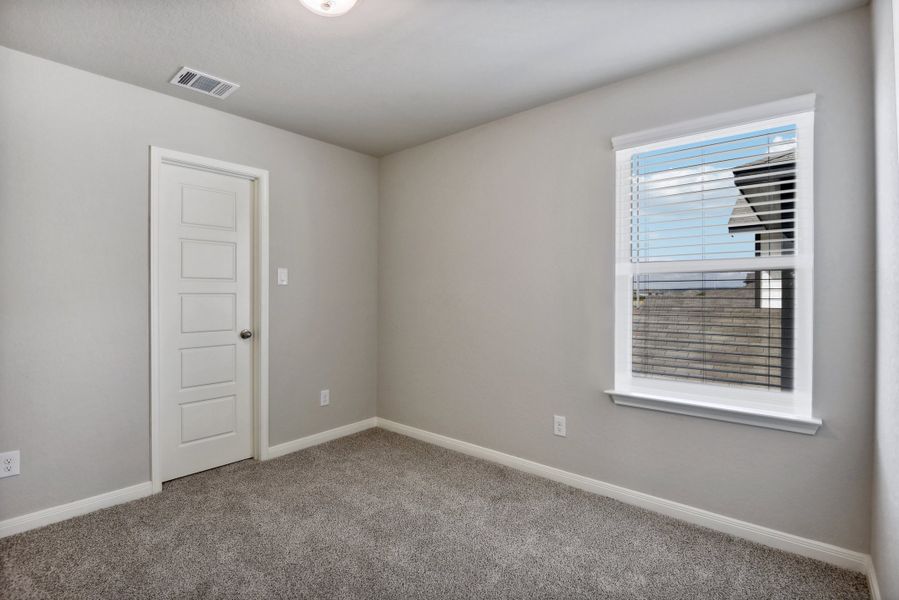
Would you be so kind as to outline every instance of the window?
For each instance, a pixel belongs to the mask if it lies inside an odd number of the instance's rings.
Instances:
[[[650,132],[615,139],[617,170],[616,352],[615,389],[609,391],[616,403],[814,434],[820,424],[811,411],[813,219],[812,212],[813,95],[711,118],[714,128],[694,122],[657,134]]]

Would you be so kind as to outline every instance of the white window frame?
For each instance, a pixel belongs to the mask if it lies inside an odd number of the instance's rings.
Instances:
[[[811,94],[612,139],[616,154],[616,242],[615,295],[615,387],[607,392],[617,404],[810,434],[816,433],[822,422],[812,416],[814,248],[813,182],[814,176],[814,95]],[[632,262],[630,232],[623,224],[629,222],[628,195],[631,157],[639,153],[776,127],[795,124],[799,143],[797,154],[796,221],[797,235],[796,254],[787,256],[651,262]],[[766,270],[795,269],[796,303],[794,370],[794,387],[790,392],[632,376],[632,300],[634,276],[639,273],[734,271]]]

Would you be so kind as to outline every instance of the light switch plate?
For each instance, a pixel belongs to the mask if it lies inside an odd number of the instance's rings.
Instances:
[[[288,285],[288,268],[278,267],[277,270],[277,285],[284,286]]]

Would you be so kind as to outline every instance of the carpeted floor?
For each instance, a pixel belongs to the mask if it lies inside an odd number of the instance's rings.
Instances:
[[[260,464],[249,460],[168,483],[161,494],[12,537],[0,541],[0,594],[4,598],[100,599],[179,598],[361,598],[394,599],[490,598],[699,599],[869,599],[864,576],[692,526],[608,499],[376,429]]]

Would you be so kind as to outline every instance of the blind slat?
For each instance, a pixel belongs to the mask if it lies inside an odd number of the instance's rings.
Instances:
[[[712,351],[694,350],[674,350],[678,352],[692,354],[706,352],[709,354],[713,354],[717,357],[738,357],[742,360],[757,359],[762,358],[781,359],[780,355],[774,355],[766,353],[736,352],[719,351],[719,350]],[[653,351],[672,351],[671,349],[662,347],[648,345],[644,345],[638,350]]]
[[[698,199],[674,202],[663,205],[658,208],[668,208],[675,207],[671,210],[654,212],[650,213],[645,211],[651,210],[655,211],[657,207],[641,207],[641,216],[646,218],[658,215],[667,215],[693,212],[697,210],[701,211],[724,210],[732,210],[736,207],[734,201],[743,196],[735,196],[731,198],[720,198]],[[778,198],[779,194],[763,194],[776,198],[772,200],[759,199],[753,202],[753,206],[761,208],[774,205],[781,205],[787,203],[795,205],[795,199],[786,199]],[[678,208],[682,205],[699,204],[700,206],[696,208]],[[728,200],[727,204],[715,205],[710,203],[714,201],[721,201]],[[784,210],[795,210],[793,208]],[[635,226],[640,225],[635,222]]]
[[[688,248],[693,247],[705,249],[705,248],[723,246],[733,246],[739,243],[732,240],[723,242],[710,242],[705,239],[699,242],[695,242],[691,244],[675,244],[677,245],[656,243],[656,242],[667,241],[673,239],[684,239],[682,238],[675,238],[666,237],[662,238],[656,238],[643,242],[634,242],[636,249],[641,250],[651,248],[655,250],[673,248]],[[778,233],[791,232],[795,230],[791,228],[789,229],[782,229],[775,231]]]
[[[705,226],[705,222],[714,219],[720,220],[723,215],[701,215],[697,216],[673,219],[653,221],[644,224],[643,232],[639,226],[634,226],[632,230],[644,233],[652,233],[660,230],[665,231],[669,231],[677,229],[687,229],[705,227],[710,226],[714,227],[721,224],[715,222]],[[680,225],[676,227],[662,228],[658,230],[658,226],[666,223],[681,224],[687,222],[696,222],[698,221],[703,223],[688,226]],[[759,221],[757,225],[774,225],[780,223],[795,221],[793,218],[774,221],[772,220]],[[736,226],[737,227],[748,227],[757,224],[752,222],[742,223]],[[646,225],[655,226],[657,229],[647,230]],[[771,229],[770,233],[776,233],[777,229]],[[696,237],[701,237],[703,232],[699,232]],[[720,231],[720,226],[715,230]],[[785,212],[796,212],[794,211],[782,211]],[[726,233],[731,233],[729,229]]]
[[[772,143],[769,134],[767,142],[746,146],[738,146],[734,148],[716,150],[697,154],[689,155],[658,161],[651,160],[661,155],[656,154],[648,158],[646,154],[635,156],[635,165],[637,169],[645,169],[672,164],[685,161],[701,161],[697,164],[705,164],[709,162],[720,162],[722,154],[741,154],[732,158],[741,159],[766,154],[772,145],[784,150],[791,150],[795,148],[796,140],[783,140]],[[756,152],[746,152],[750,150],[756,150]],[[712,161],[706,161],[709,157]],[[727,145],[725,141],[722,145]]]
[[[645,190],[638,190],[631,196],[638,196],[642,199],[655,200],[688,194],[701,194],[725,190],[729,191],[737,187],[730,179],[714,179],[710,181],[695,181],[659,188],[652,188]],[[788,173],[780,176],[770,175],[772,181],[747,181],[742,178],[735,178],[735,180],[741,182],[740,186],[741,190],[753,189],[778,185],[785,185],[798,182],[796,179],[789,179],[785,177],[795,173]],[[668,191],[686,187],[699,188],[680,192],[669,193]],[[724,185],[712,187],[711,183],[724,183]],[[650,196],[651,192],[664,192],[656,196]]]
[[[721,377],[714,377],[710,375],[693,375],[689,374],[671,375],[655,372],[648,372],[635,369],[632,373],[636,376],[643,376],[655,378],[678,380],[689,380],[700,381],[704,383],[719,383],[727,385],[734,385],[746,387],[779,388],[781,379],[769,376],[753,376],[760,381],[754,382],[747,376],[729,378]]]
[[[754,139],[775,135],[779,132],[792,133],[792,128],[786,127],[781,130],[769,130],[762,132],[753,132],[739,136],[732,136],[725,139],[717,139],[700,142],[684,147],[676,147],[669,149],[658,150],[654,153],[657,157],[685,151],[702,149],[730,143],[737,143]]]
[[[728,195],[719,195],[708,197],[704,197],[708,194],[721,191],[721,189],[701,191],[700,190],[670,195],[666,196],[643,198],[632,201],[631,211],[637,213],[645,207],[662,206],[673,204],[672,199],[681,196],[692,195],[701,196],[697,198],[686,200],[679,199],[675,201],[680,203],[729,199],[737,199],[742,198],[746,199],[765,196],[784,196],[795,195],[795,190],[791,187],[785,187],[784,189],[776,191],[749,193],[740,193]],[[775,184],[769,184],[771,187]]]
[[[639,245],[642,243],[648,243],[653,241],[668,240],[695,239],[695,235],[688,234],[686,235],[658,236],[654,236],[648,240],[636,240],[632,243]],[[729,234],[720,234],[707,236],[705,239],[711,241],[720,238],[729,238]],[[792,228],[788,228],[786,229],[780,229],[776,231],[779,233],[787,233],[796,231]]]
[[[735,175],[734,171],[739,169],[727,168],[712,170],[706,170],[678,175],[672,175],[668,177],[654,177],[652,180],[635,184],[634,189],[638,190],[644,186],[687,178],[705,177],[719,173],[724,174],[728,174],[731,176],[714,177],[707,180],[711,182],[741,180],[750,180],[762,177],[767,177],[784,174],[790,174],[796,172],[794,160],[791,158],[781,162],[769,162],[766,166],[779,165],[784,165],[783,170],[773,170],[758,174],[745,174]],[[670,186],[661,186],[656,188],[648,188],[653,190],[662,189]],[[698,167],[689,167],[681,170],[700,168]],[[671,170],[672,173],[679,170]]]

